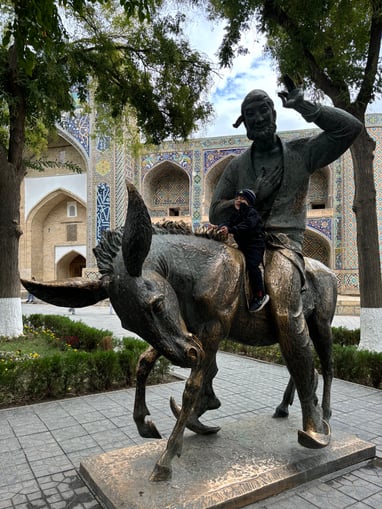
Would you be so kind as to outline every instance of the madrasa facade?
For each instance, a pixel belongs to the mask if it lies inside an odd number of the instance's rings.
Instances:
[[[106,135],[94,136],[94,118],[80,109],[75,116],[63,116],[55,137],[51,139],[44,157],[64,163],[68,160],[81,168],[82,172],[77,174],[64,167],[47,168],[45,172],[28,171],[22,187],[21,219],[23,234],[20,240],[20,277],[49,281],[81,276],[89,278],[99,277],[93,250],[101,238],[103,230],[114,229],[124,224],[127,205],[126,179],[135,185],[143,197],[153,222],[164,220],[184,221],[196,227],[208,221],[208,212],[212,194],[217,182],[230,160],[246,149],[251,144],[245,135],[191,139],[186,142],[165,142],[157,147],[142,148],[135,155],[129,146]],[[303,251],[305,255],[319,260],[333,270],[337,276],[339,295],[359,296],[359,282],[355,216],[352,210],[354,183],[351,156],[348,150],[341,158],[315,172],[311,179],[307,202],[307,221]],[[370,134],[377,142],[375,154],[375,182],[377,194],[377,209],[381,245],[382,239],[382,114],[367,115],[367,127]],[[295,131],[279,132],[280,137],[286,139],[309,136],[319,129]]]

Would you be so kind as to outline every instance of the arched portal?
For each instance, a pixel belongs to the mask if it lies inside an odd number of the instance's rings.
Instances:
[[[27,234],[28,238],[31,273],[39,280],[54,280],[59,276],[56,272],[57,250],[61,250],[61,255],[75,249],[77,254],[82,253],[83,258],[86,251],[86,208],[84,203],[76,196],[63,189],[58,189],[48,195],[33,208],[27,219]],[[69,277],[69,267],[65,277]],[[73,265],[72,272],[75,270]]]
[[[63,279],[82,276],[82,269],[86,267],[86,260],[84,256],[75,251],[70,251],[59,260],[56,265],[56,272],[58,280]]]
[[[190,182],[188,174],[180,167],[176,164],[170,161],[164,161],[150,170],[145,177],[143,184],[143,194],[145,202],[148,207],[150,215],[154,220],[160,218],[171,216],[173,217],[180,216],[184,218],[190,215]]]

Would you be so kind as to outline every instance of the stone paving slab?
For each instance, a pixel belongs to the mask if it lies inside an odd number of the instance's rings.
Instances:
[[[334,433],[331,445],[323,449],[313,450],[301,447],[297,442],[298,419],[276,420],[269,416],[258,416],[229,424],[216,435],[185,437],[182,456],[173,460],[173,472],[171,481],[153,482],[148,478],[156,462],[166,445],[166,440],[118,450],[86,459],[81,462],[80,472],[107,509],[185,509],[240,508],[322,476],[374,457],[375,445],[343,432]]]

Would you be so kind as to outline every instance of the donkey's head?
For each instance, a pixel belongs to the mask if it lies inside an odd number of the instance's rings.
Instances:
[[[144,268],[144,262],[149,253],[152,239],[152,229],[151,220],[144,202],[133,184],[127,183],[129,195],[128,207],[122,240],[122,256],[117,256],[114,265],[114,273],[110,279],[108,290],[111,302],[124,328],[135,332],[175,364],[183,366],[192,366],[196,360],[200,347],[198,340],[191,334],[187,330],[181,315],[178,299],[173,288],[166,278],[154,270],[148,270]]]

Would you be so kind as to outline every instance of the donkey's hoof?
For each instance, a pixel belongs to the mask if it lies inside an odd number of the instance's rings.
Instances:
[[[154,469],[150,477],[150,481],[154,482],[158,482],[170,480],[172,476],[172,471],[171,467],[164,466],[162,465],[156,464]]]
[[[302,430],[298,430],[298,440],[299,444],[307,448],[314,449],[318,449],[323,448],[329,445],[331,438],[331,430],[329,424],[323,419],[324,433],[319,433],[311,431],[307,432]]]
[[[272,417],[275,418],[285,418],[289,416],[289,411],[284,408],[285,407],[278,406],[275,410],[275,411]]]
[[[217,426],[207,426],[200,422],[200,420],[194,416],[190,415],[190,419],[187,420],[186,427],[190,430],[197,434],[205,435],[210,434],[214,434],[220,431],[221,428]],[[178,405],[172,396],[170,399],[170,405],[172,412],[176,419],[178,419],[181,409],[182,408]]]
[[[138,432],[143,438],[147,438],[160,439],[162,438],[154,423],[150,420],[149,420],[137,423]]]

